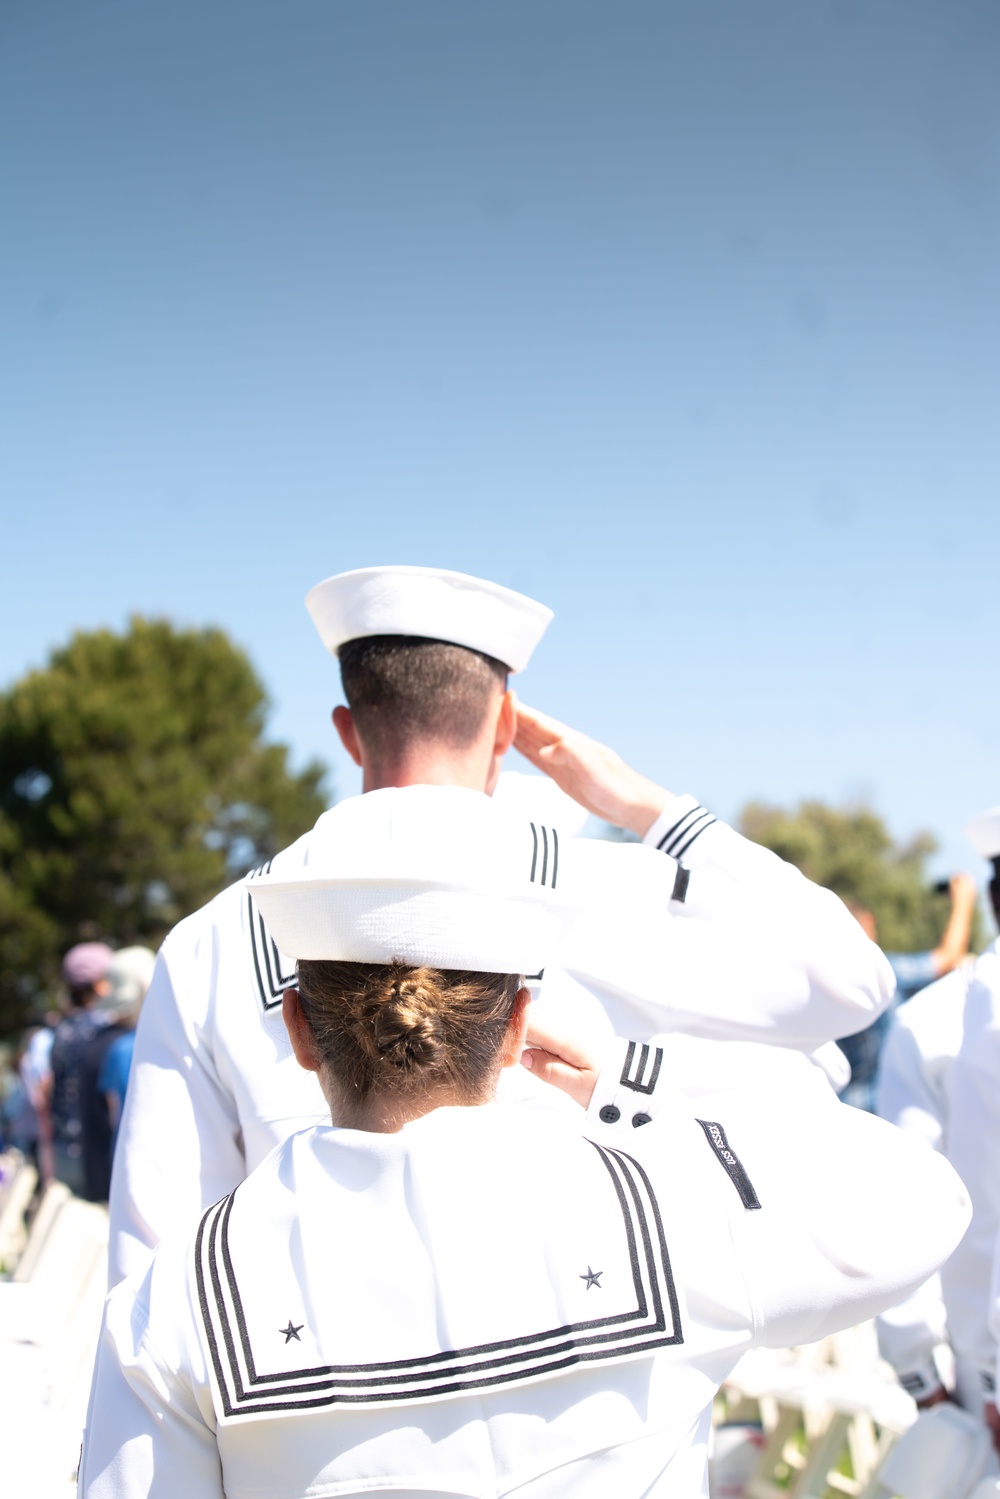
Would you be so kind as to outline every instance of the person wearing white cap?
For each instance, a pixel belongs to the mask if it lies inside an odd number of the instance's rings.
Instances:
[[[135,1025],[143,995],[150,982],[156,955],[147,947],[133,946],[113,952],[108,963],[103,990],[94,1005],[95,1018],[100,1021],[100,1027],[83,1049],[80,1061],[81,1144],[84,1175],[83,1194],[89,1202],[108,1202],[114,1143],[121,1106],[115,1108],[104,1075],[113,1058],[119,1058],[114,1070],[120,1080],[122,1048],[130,1057]]]
[[[976,959],[965,992],[948,990],[943,997],[955,1007],[961,1006],[961,1040],[950,1074],[948,1093],[947,1155],[968,1186],[973,1206],[972,1224],[961,1244],[940,1272],[950,1336],[960,1367],[971,1369],[978,1378],[983,1411],[998,1441],[1000,1421],[995,1401],[997,1341],[990,1327],[992,1263],[1000,1224],[1000,942],[998,938]],[[1000,808],[993,808],[971,821],[966,830],[977,852],[992,863],[993,873],[989,889],[994,911],[1000,923]]]
[[[111,1130],[111,1153],[113,1157],[131,1066],[137,1021],[155,966],[155,954],[145,946],[138,945],[118,950],[109,968],[108,978],[110,986],[107,1008],[117,1022],[118,1032],[104,1055],[97,1081],[98,1090],[105,1099]]]
[[[978,1051],[977,1029],[989,1019],[981,1002],[969,1003],[970,995],[996,965],[997,942],[978,959],[965,961],[893,1012],[882,1053],[875,1096],[875,1113],[924,1142],[928,1147],[951,1158],[951,1128],[957,1088],[963,1085],[955,1062],[964,1045],[972,1055]],[[922,1408],[949,1396],[976,1415],[983,1411],[981,1379],[974,1358],[954,1353],[949,1333],[949,1314],[938,1275],[901,1304],[877,1319],[881,1355],[893,1366],[901,1382]],[[968,829],[978,852],[982,852],[985,828],[978,819]],[[1000,898],[994,895],[994,908],[1000,910]]]
[[[792,1129],[785,1102],[732,1093],[725,1116],[696,1118],[663,1088],[658,1049],[612,1040],[597,1055],[571,1034],[533,1030],[523,972],[561,962],[586,911],[570,894],[587,888],[579,841],[562,849],[560,880],[539,881],[535,830],[466,788],[420,786],[378,791],[335,808],[312,844],[309,865],[248,880],[245,894],[298,971],[282,1002],[297,1062],[319,1079],[332,1121],[295,1134],[189,1230],[161,1244],[147,1272],[117,1286],[107,1303],[81,1463],[80,1499],[300,1498],[306,1494],[606,1499],[706,1495],[706,1450],[714,1392],[747,1348],[810,1341],[869,1316],[923,1276],[951,1250],[969,1217],[965,1189],[949,1166],[882,1122],[839,1105],[828,1088]],[[527,1038],[529,1070],[582,1105],[571,1118],[535,1102],[496,1106],[498,1075],[517,1064]],[[641,1079],[646,1120],[639,1130],[621,1109]]]
[[[578,876],[589,888],[592,919],[579,930],[565,965],[533,977],[547,1007],[570,1006],[602,1035],[623,1029],[644,1039],[665,1030],[810,1048],[867,1025],[891,997],[892,979],[884,960],[837,899],[715,820],[693,797],[676,797],[637,774],[605,748],[516,703],[506,676],[525,667],[552,614],[544,606],[490,582],[436,569],[387,566],[340,574],[313,588],[306,602],[325,646],[338,656],[347,704],[334,710],[335,728],[362,769],[364,794],[390,786],[445,783],[487,795],[496,789],[503,755],[514,744],[580,805],[642,836],[647,849],[588,840]],[[320,1115],[323,1097],[295,1065],[281,1015],[282,994],[292,981],[292,963],[238,884],[176,927],[162,948],[137,1034],[133,1075],[119,1136],[111,1194],[110,1278],[113,1284],[175,1223],[223,1196],[283,1138]],[[536,815],[536,881],[549,885],[566,878],[560,825]],[[310,863],[331,813],[258,873],[288,875]]]

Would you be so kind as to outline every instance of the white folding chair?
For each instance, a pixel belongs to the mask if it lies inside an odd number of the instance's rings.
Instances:
[[[49,1185],[34,1221],[14,1279],[0,1284],[0,1409],[4,1411],[3,1493],[43,1495],[48,1499],[72,1499],[91,1374],[106,1286],[107,1213],[103,1207],[74,1198],[61,1183]]]
[[[33,1197],[37,1183],[37,1173],[34,1166],[19,1152],[11,1150],[2,1156],[2,1171],[0,1175],[0,1271],[7,1273],[16,1265],[24,1249],[27,1237],[24,1215]]]
[[[890,1451],[869,1486],[865,1499],[880,1499],[884,1496],[894,1496],[898,1499],[967,1499],[984,1475],[990,1463],[992,1444],[985,1426],[974,1417],[957,1406],[947,1402],[920,1413],[917,1420]]]

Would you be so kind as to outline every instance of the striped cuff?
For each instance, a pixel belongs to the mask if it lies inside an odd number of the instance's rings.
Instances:
[[[662,1046],[628,1041],[616,1038],[598,1079],[587,1113],[589,1121],[628,1132],[650,1122],[655,1113],[653,1100],[663,1079],[662,1074],[664,1051]]]
[[[900,1384],[915,1401],[923,1401],[934,1395],[943,1387],[933,1359],[929,1358],[918,1367],[905,1372],[899,1372],[897,1376]]]
[[[702,833],[716,821],[715,816],[702,806],[692,796],[686,795],[675,800],[661,815],[645,835],[643,842],[670,856],[676,860],[680,860]]]

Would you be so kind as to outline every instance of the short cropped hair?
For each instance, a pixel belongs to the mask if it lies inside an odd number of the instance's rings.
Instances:
[[[456,749],[467,748],[479,735],[498,688],[501,693],[506,689],[507,667],[484,653],[450,643],[420,637],[385,635],[361,638],[345,643],[338,652],[344,691],[360,737],[368,743],[390,749],[416,741],[435,741]]]

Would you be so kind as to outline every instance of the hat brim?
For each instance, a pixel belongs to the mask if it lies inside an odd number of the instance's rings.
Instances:
[[[544,967],[564,930],[566,915],[557,901],[546,909],[534,895],[520,899],[508,892],[474,891],[407,880],[372,881],[313,878],[305,881],[270,881],[265,877],[247,886],[280,951],[295,959],[385,963],[400,961],[409,965],[497,973],[536,973]]]
[[[489,581],[446,570],[405,566],[358,569],[336,575],[314,586],[306,596],[306,606],[325,647],[334,655],[349,641],[383,635],[403,635],[455,644],[493,657],[514,673],[523,671],[553,616],[552,611],[533,599]]]

